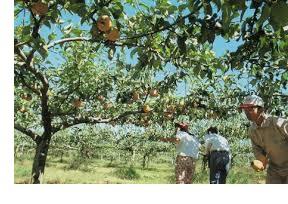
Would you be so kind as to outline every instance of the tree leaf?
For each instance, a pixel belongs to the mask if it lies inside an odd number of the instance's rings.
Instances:
[[[288,72],[285,72],[282,76],[283,80],[284,80],[288,81]]]
[[[108,54],[108,59],[111,60],[113,59],[116,49],[117,48],[113,47],[109,49]]]
[[[48,35],[49,42],[50,41],[52,41],[57,38],[55,37],[58,36],[54,33],[52,33]]]
[[[262,26],[263,23],[269,18],[271,10],[271,7],[266,4],[265,5],[264,7],[263,7],[261,15],[258,21],[257,22],[257,27]]]
[[[25,35],[29,35],[31,31],[31,26],[24,26],[22,30],[22,34]]]
[[[271,13],[270,15],[271,21],[270,23],[272,24],[273,28],[279,28],[279,26],[284,26],[288,25],[288,4],[283,1],[280,1],[280,2],[273,4],[271,8]]]

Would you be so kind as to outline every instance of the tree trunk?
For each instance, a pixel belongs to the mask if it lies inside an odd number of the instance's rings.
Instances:
[[[149,166],[150,161],[151,159],[150,155],[147,155],[146,168],[150,167]]]
[[[136,153],[136,151],[134,150],[132,150],[132,160],[131,160],[133,164],[135,159]]]
[[[33,184],[39,184],[43,182],[43,178],[45,167],[47,157],[49,146],[50,140],[50,136],[49,139],[43,139],[42,141],[37,144],[36,151],[33,162],[32,172],[32,176],[31,181]]]
[[[61,151],[60,160],[61,163],[63,163],[63,160],[64,152]]]
[[[146,153],[143,157],[142,164],[142,165],[143,170],[146,166],[146,160],[147,156]]]

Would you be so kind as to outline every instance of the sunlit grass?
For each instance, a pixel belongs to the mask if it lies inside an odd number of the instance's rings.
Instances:
[[[167,162],[163,163],[155,162],[151,163],[148,168],[143,169],[140,164],[126,164],[122,162],[115,162],[111,164],[109,161],[92,159],[90,160],[83,160],[75,161],[75,166],[70,167],[73,162],[73,158],[65,158],[63,162],[60,162],[59,159],[52,158],[48,158],[43,182],[49,184],[111,184],[171,184],[175,183],[174,172],[174,164]],[[227,181],[228,184],[242,184],[265,183],[265,172],[259,173],[255,173],[247,164],[241,164],[233,167],[228,174]],[[15,183],[29,183],[32,164],[32,159],[20,159],[22,160],[15,159],[15,166],[14,175]],[[195,172],[193,183],[198,184],[209,184],[209,173],[207,169],[203,171],[201,166],[201,162],[198,160],[196,167],[196,174]]]

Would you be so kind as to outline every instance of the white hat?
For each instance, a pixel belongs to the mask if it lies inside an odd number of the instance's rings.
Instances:
[[[244,108],[253,107],[257,106],[265,108],[264,107],[264,103],[262,98],[256,95],[249,95],[251,96],[247,96],[244,100],[244,101],[240,106],[240,108]]]

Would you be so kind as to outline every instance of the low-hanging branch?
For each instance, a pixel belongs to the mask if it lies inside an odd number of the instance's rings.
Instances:
[[[18,124],[14,124],[14,128],[24,134],[28,136],[35,142],[38,144],[41,140],[41,136],[32,131],[32,130],[25,128],[22,126]]]
[[[145,33],[139,34],[132,37],[128,37],[121,40],[128,40],[133,39],[140,38],[151,35],[158,33],[171,28],[172,27],[176,25],[180,22],[193,15],[195,14],[191,13],[187,14],[187,15],[180,18],[173,23],[163,27],[163,28],[156,30]],[[54,46],[68,42],[83,41],[93,41],[93,39],[86,37],[75,37],[73,38],[69,38],[61,39],[51,43],[47,46],[47,49],[53,48]],[[119,46],[123,46],[126,44],[124,43],[122,44],[116,44]],[[198,8],[198,9],[199,10],[201,7]]]
[[[26,55],[24,53],[19,47],[14,47],[14,50],[17,55],[25,62],[25,66],[23,65],[22,67],[26,69],[30,72],[35,75],[36,78],[40,80],[43,84],[44,86],[48,86],[48,81],[44,75],[38,70],[35,68],[34,68],[32,64],[27,62],[28,61],[30,61]]]
[[[47,47],[47,49],[49,49],[57,45],[62,44],[67,42],[80,41],[91,41],[91,38],[85,37],[75,37],[73,38],[67,38],[55,41],[55,42],[50,43]]]
[[[130,115],[144,113],[143,110],[138,110],[136,111],[128,111],[121,114],[115,117],[111,118],[104,119],[102,118],[92,117],[88,117],[74,118],[74,120],[70,123],[64,123],[57,127],[53,128],[53,132],[54,134],[62,129],[65,129],[62,127],[68,128],[76,125],[83,124],[93,124],[104,123],[108,123],[116,121],[121,119],[122,118],[126,117]]]

